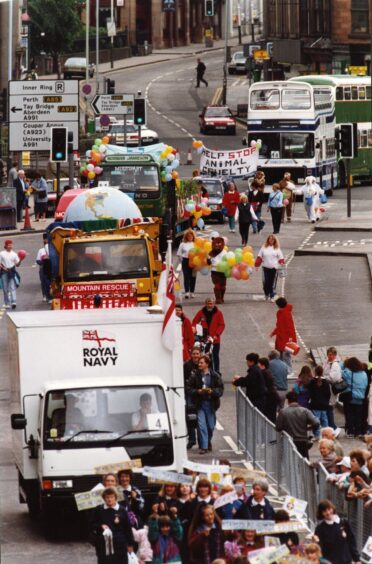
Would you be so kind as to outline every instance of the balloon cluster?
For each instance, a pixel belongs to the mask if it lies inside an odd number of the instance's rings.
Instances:
[[[202,141],[194,140],[192,143],[192,147],[196,150],[197,154],[201,154],[203,149],[204,144],[203,143]]]
[[[253,140],[251,141],[250,146],[253,148],[257,148],[258,152],[261,149],[262,145],[262,140],[260,139],[256,140],[258,141]]]
[[[225,246],[226,253],[217,264],[216,268],[218,272],[224,273],[226,278],[232,277],[237,280],[248,280],[252,271],[255,261],[252,247],[247,246],[242,249],[239,248],[234,251],[228,251],[228,247]],[[194,242],[194,246],[189,253],[189,267],[205,275],[209,274],[210,266],[208,263],[208,255],[212,248],[212,241],[201,238],[196,238]]]
[[[252,247],[247,246],[242,249],[239,248],[234,251],[228,251],[217,264],[216,268],[218,272],[220,272],[224,274],[226,278],[232,277],[237,280],[248,280],[255,262]]]
[[[177,152],[173,147],[167,146],[160,154],[160,164],[163,170],[161,172],[161,177],[162,181],[167,181],[176,180],[180,177],[176,170],[181,162],[176,158]]]
[[[199,229],[203,229],[204,225],[204,221],[201,216],[208,216],[213,212],[208,206],[208,198],[202,198],[200,204],[198,204],[192,200],[188,200],[185,206],[184,217],[191,217],[193,226],[197,226]]]
[[[101,174],[103,170],[100,164],[105,158],[107,147],[105,146],[109,143],[110,137],[106,136],[101,139],[97,138],[95,140],[91,150],[86,151],[86,161],[80,168],[80,174],[86,177],[90,180],[94,180],[97,175]]]
[[[200,271],[204,275],[208,274],[210,269],[207,259],[208,259],[208,255],[212,248],[212,244],[210,240],[205,239],[201,238],[196,238],[194,241],[194,247],[190,250],[189,255],[189,266],[195,270]]]

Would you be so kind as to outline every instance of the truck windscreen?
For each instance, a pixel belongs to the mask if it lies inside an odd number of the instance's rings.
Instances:
[[[135,165],[112,165],[103,167],[103,171],[98,180],[109,182],[109,186],[117,187],[122,191],[126,193],[133,193],[138,197],[142,197],[144,192],[145,193],[151,192],[151,197],[158,197],[160,190],[160,183],[158,167],[150,164],[142,165],[137,164]]]
[[[171,464],[173,460],[173,451],[168,411],[163,389],[157,386],[125,386],[121,387],[107,387],[80,389],[68,389],[48,392],[46,396],[44,423],[44,449],[73,449],[121,446],[125,448],[130,458],[141,458],[144,465],[158,466]],[[87,340],[87,350],[91,349]]]
[[[117,239],[119,240],[106,240],[87,242],[70,242],[65,244],[63,257],[64,263],[64,282],[75,282],[80,280],[89,281],[135,278],[146,277],[150,276],[150,270],[149,259],[145,240]]]

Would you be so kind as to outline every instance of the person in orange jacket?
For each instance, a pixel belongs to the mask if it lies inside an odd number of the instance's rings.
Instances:
[[[296,343],[297,341],[295,326],[292,314],[293,306],[287,303],[287,299],[280,297],[275,302],[278,308],[276,326],[270,335],[276,337],[275,344],[275,349],[280,353],[280,357],[288,366],[290,371],[292,371],[291,353],[286,350],[286,346],[289,341]]]
[[[197,312],[192,321],[192,327],[195,334],[197,331],[197,325],[201,325],[203,333],[203,338],[208,342],[213,344],[212,354],[213,364],[213,368],[216,372],[220,372],[220,367],[219,354],[220,350],[221,336],[225,328],[224,317],[221,310],[216,305],[214,298],[207,298],[205,302],[205,306]]]
[[[229,225],[229,231],[235,234],[235,216],[238,206],[240,202],[240,195],[234,182],[229,182],[228,187],[228,191],[224,193],[223,200],[223,207],[227,210],[227,214]]]
[[[194,344],[194,334],[193,330],[192,325],[189,318],[184,314],[182,304],[176,304],[175,308],[175,312],[176,316],[180,318],[182,323],[182,332],[183,354],[183,362],[190,360],[190,351]]]

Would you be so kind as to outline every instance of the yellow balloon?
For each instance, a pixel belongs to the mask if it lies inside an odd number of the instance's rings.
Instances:
[[[201,249],[203,249],[204,248],[205,242],[203,238],[197,237],[194,242],[195,246]]]
[[[242,249],[243,253],[250,252],[248,253],[253,253],[253,248],[250,246],[248,245],[246,246]]]
[[[95,178],[96,174],[94,171],[90,171],[88,174],[88,178],[92,180]]]
[[[179,189],[181,186],[181,182],[179,178],[177,178],[176,181],[176,187]]]
[[[255,263],[255,261],[253,257],[249,257],[247,264],[248,266],[253,267]]]
[[[202,261],[200,257],[199,256],[195,256],[193,260],[193,265],[197,267],[201,265]]]
[[[166,155],[170,155],[168,154],[172,153],[173,149],[171,146],[167,146],[165,150]]]
[[[235,257],[229,257],[227,260],[227,261],[230,267],[231,265],[231,267],[234,266],[236,264],[236,260]]]
[[[211,251],[212,247],[212,243],[210,241],[206,241],[204,245],[204,249],[208,254]]]
[[[242,258],[242,262],[246,264],[247,264],[253,260],[254,263],[253,255],[252,254],[248,252],[244,252]]]
[[[163,159],[165,159],[167,157],[167,153],[164,151],[163,150],[160,154],[160,158]]]
[[[224,249],[227,253],[228,249],[228,246],[226,245],[225,244]]]
[[[193,214],[196,219],[198,219],[202,216],[202,212],[201,210],[196,212],[195,210],[194,214]]]

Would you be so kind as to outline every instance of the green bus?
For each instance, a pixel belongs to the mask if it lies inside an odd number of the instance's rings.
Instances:
[[[291,78],[297,82],[304,82],[315,85],[326,85],[332,87],[335,103],[336,125],[342,123],[357,123],[358,129],[358,156],[350,161],[352,179],[359,183],[372,180],[372,132],[371,123],[372,119],[371,84],[371,77],[367,76],[332,75],[311,75]],[[338,160],[338,184],[341,188],[346,185],[346,181],[345,162],[341,159]]]

